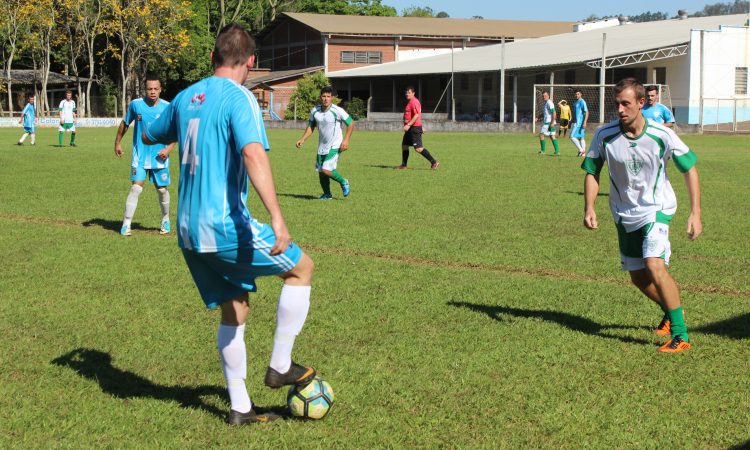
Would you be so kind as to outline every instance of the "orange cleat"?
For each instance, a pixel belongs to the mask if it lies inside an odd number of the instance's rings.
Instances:
[[[665,317],[660,323],[655,330],[655,334],[658,336],[670,336],[671,334],[670,320]]]
[[[668,353],[677,353],[691,348],[691,344],[689,342],[685,341],[679,336],[677,336],[668,341],[667,343],[659,347],[658,351]]]

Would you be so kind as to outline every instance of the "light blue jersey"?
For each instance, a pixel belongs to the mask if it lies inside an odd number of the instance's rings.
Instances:
[[[23,120],[23,126],[26,132],[34,132],[35,124],[35,108],[33,104],[27,103],[22,112]]]
[[[135,169],[160,169],[167,168],[169,163],[169,158],[162,160],[157,157],[159,151],[166,147],[162,144],[148,145],[143,143],[141,136],[142,131],[155,121],[165,109],[169,106],[169,102],[160,99],[151,107],[144,99],[140,98],[130,102],[128,109],[122,121],[129,127],[134,121],[132,155],[131,166]]]
[[[587,105],[586,101],[582,98],[581,98],[576,101],[574,108],[575,108],[574,121],[578,124],[583,124],[584,120],[585,120],[586,114],[589,111]]]
[[[270,149],[256,98],[246,88],[227,78],[209,77],[196,83],[179,93],[162,115],[146,131],[146,136],[152,141],[166,143],[175,141],[179,142],[180,170],[178,211],[178,242],[180,247],[200,253],[219,252],[252,245],[253,234],[259,234],[258,225],[251,217],[246,205],[248,190],[248,176],[243,163],[242,150],[248,143],[259,143],[266,149]]]
[[[642,109],[642,113],[645,118],[653,121],[658,124],[668,123],[672,123],[675,121],[673,116],[670,110],[662,104],[657,102],[653,106],[648,104],[644,105]]]

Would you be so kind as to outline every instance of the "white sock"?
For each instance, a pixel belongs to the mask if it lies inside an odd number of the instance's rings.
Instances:
[[[35,145],[35,133],[31,133],[31,137],[30,141],[31,145]]]
[[[169,220],[170,200],[170,195],[168,190],[164,187],[157,188],[157,189],[162,215],[162,220]]]
[[[21,143],[23,143],[28,135],[30,134],[28,133],[24,133],[18,142]],[[33,137],[32,139],[32,144],[33,142]]]
[[[580,139],[581,147],[581,152],[584,153],[586,152],[586,148],[585,139],[583,138]]]
[[[247,371],[246,348],[244,337],[245,325],[235,326],[220,324],[218,329],[217,338],[218,349],[221,357],[224,376],[226,381],[232,409],[241,413],[247,413],[253,408],[245,384],[245,380]]]
[[[280,373],[287,373],[291,365],[291,356],[295,339],[302,329],[308,313],[310,301],[311,286],[293,286],[285,284],[281,291],[277,308],[277,322],[271,359],[269,366]]]
[[[579,153],[581,152],[581,148],[579,140],[577,138],[571,137],[571,141],[573,142]]]
[[[138,198],[142,191],[143,187],[136,184],[132,184],[130,191],[127,197],[126,202],[123,222],[123,226],[130,226],[138,203]]]

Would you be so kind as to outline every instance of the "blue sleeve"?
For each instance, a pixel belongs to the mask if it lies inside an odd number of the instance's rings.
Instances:
[[[132,100],[129,105],[123,120],[124,123],[129,126],[137,117],[137,115],[135,111],[134,103]]]
[[[236,151],[241,153],[243,148],[248,144],[253,143],[260,143],[267,150],[270,148],[263,123],[259,107],[254,96],[250,95],[239,95],[235,97],[234,106],[228,109],[230,132]]]
[[[670,123],[675,121],[674,117],[670,109],[663,105],[662,106],[665,123]]]
[[[177,125],[176,106],[178,102],[175,101],[169,105],[159,116],[145,131],[146,136],[150,141],[164,144],[168,144],[177,141]]]
[[[584,113],[589,111],[587,105],[586,101],[584,100],[583,99],[582,108],[582,112],[584,112]]]

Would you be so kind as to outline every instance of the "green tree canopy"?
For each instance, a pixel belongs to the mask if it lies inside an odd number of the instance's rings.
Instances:
[[[320,94],[320,90],[325,87],[331,85],[330,81],[321,70],[313,73],[306,74],[299,80],[285,111],[285,119],[290,120],[294,119],[295,115],[295,104],[296,106],[296,118],[306,119],[309,115],[310,111],[319,103]],[[340,100],[334,96],[333,103],[338,104]]]

